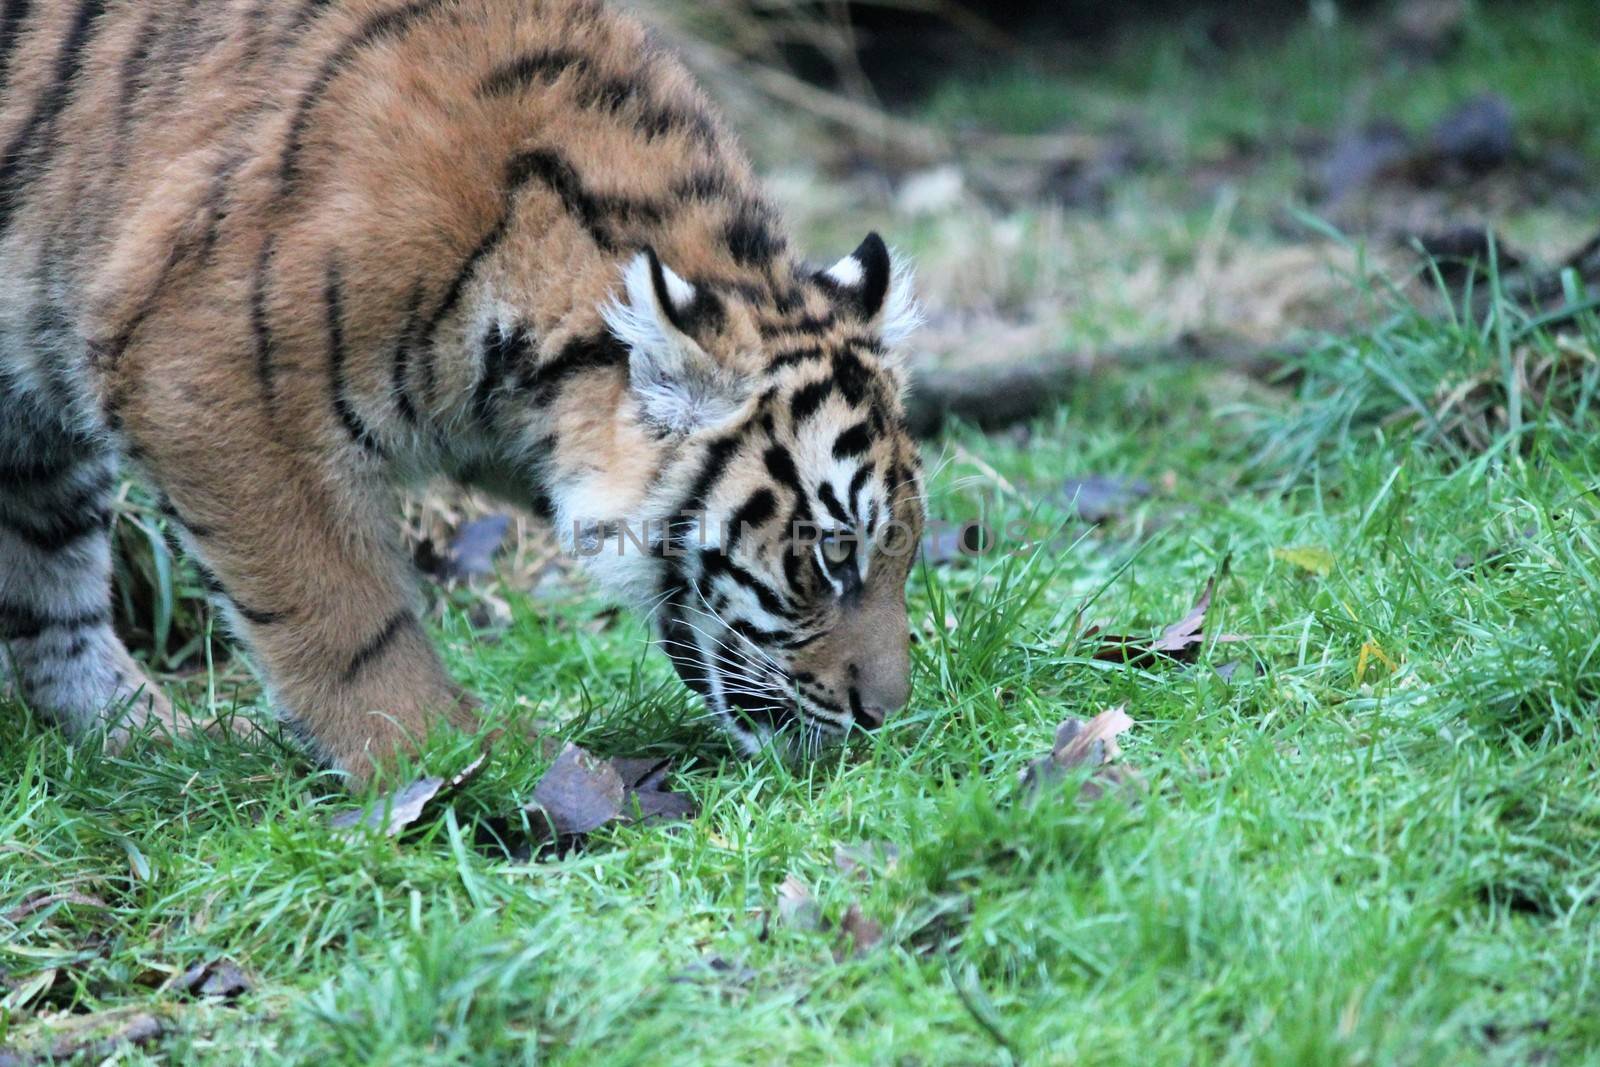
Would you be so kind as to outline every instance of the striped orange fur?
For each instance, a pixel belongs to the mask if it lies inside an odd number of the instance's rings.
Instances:
[[[587,0],[0,0],[0,647],[27,701],[73,730],[172,714],[108,627],[107,505],[119,455],[154,485],[278,707],[330,763],[361,779],[445,719],[471,730],[478,709],[448,677],[416,617],[414,580],[393,519],[396,488],[441,473],[544,513],[608,587],[653,612],[673,663],[744,746],[753,747],[790,722],[805,743],[878,722],[906,700],[905,552],[887,534],[918,539],[923,514],[916,450],[903,428],[895,351],[916,316],[908,279],[875,235],[828,272],[806,268],[733,139],[683,68],[634,20]]]

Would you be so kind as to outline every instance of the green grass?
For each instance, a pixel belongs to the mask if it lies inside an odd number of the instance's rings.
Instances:
[[[1325,348],[1292,401],[1199,368],[1143,368],[1087,384],[1025,442],[961,432],[932,448],[934,513],[1027,521],[1043,548],[915,574],[911,590],[917,681],[913,710],[879,735],[807,768],[739,761],[705,728],[633,620],[592,633],[601,605],[583,596],[553,606],[518,597],[506,632],[475,636],[459,603],[438,630],[454,667],[506,721],[559,720],[576,740],[607,751],[674,751],[703,813],[689,825],[607,831],[585,853],[525,865],[474,850],[474,822],[524,803],[545,761],[526,743],[500,748],[486,773],[401,842],[340,840],[324,820],[350,802],[290,750],[222,741],[190,742],[107,760],[8,707],[0,770],[0,916],[42,892],[79,891],[107,907],[61,903],[0,927],[0,967],[11,987],[46,987],[2,1017],[0,1043],[31,1047],[66,1015],[143,1005],[172,1016],[174,1033],[122,1063],[1268,1063],[1275,1064],[1600,1062],[1596,998],[1600,877],[1600,726],[1600,578],[1597,419],[1583,379],[1478,450],[1436,435],[1385,387],[1472,364],[1484,328],[1399,316]],[[1072,785],[1028,804],[1017,774],[1048,747],[1056,721],[1125,702],[1137,723],[1124,748],[1149,787],[1141,796],[1078,803]],[[1139,670],[1093,661],[1083,622],[1151,632],[1180,615],[1210,575],[1220,574],[1213,626],[1251,638],[1204,652],[1200,664]],[[886,928],[882,945],[837,963],[834,935],[767,922],[788,875],[806,882],[833,924],[853,902]],[[1126,516],[1093,531],[1076,526],[1057,487],[1081,474],[1145,478],[1157,491]],[[257,984],[237,1005],[197,1004],[160,986],[172,974],[221,955],[243,964]],[[892,842],[900,862],[863,885],[834,868],[836,847]],[[223,677],[186,687],[201,706],[226,708],[238,698]],[[430,768],[464,763],[471,740],[441,737],[428,751]],[[1332,557],[1326,575],[1304,570],[1275,551],[1311,545]],[[1600,333],[1582,316],[1558,326],[1594,353]],[[1540,351],[1558,328],[1524,324],[1515,345]]]
[[[1600,159],[1600,128],[1593,120],[1593,101],[1600,92],[1600,65],[1591,60],[1600,43],[1600,7],[1573,0],[1538,0],[1529,3],[1488,1],[1473,4],[1463,22],[1458,46],[1436,59],[1410,57],[1394,47],[1381,19],[1348,17],[1325,20],[1310,10],[1290,20],[1280,35],[1244,32],[1244,40],[1220,48],[1203,33],[1203,12],[1188,24],[1151,26],[1137,23],[1109,46],[1049,50],[1023,71],[1008,60],[985,75],[951,82],[935,93],[926,106],[927,117],[946,124],[1038,134],[1059,127],[1116,128],[1133,120],[1144,135],[1179,159],[1208,158],[1238,145],[1282,145],[1308,133],[1336,133],[1346,126],[1380,118],[1394,119],[1420,135],[1462,101],[1481,93],[1499,93],[1512,105],[1521,135],[1531,148],[1561,145],[1594,160]]]

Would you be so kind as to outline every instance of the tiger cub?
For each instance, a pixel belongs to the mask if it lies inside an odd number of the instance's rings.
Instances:
[[[897,351],[917,317],[908,276],[875,234],[828,271],[804,267],[745,158],[685,71],[636,21],[589,0],[0,0],[0,661],[27,704],[72,732],[108,727],[114,742],[150,719],[173,725],[170,704],[133,661],[109,623],[108,517],[119,455],[162,493],[170,519],[278,709],[325,761],[361,782],[443,720],[476,729],[476,702],[451,681],[419,622],[414,575],[395,522],[395,489],[441,473],[546,515],[605,587],[649,610],[676,671],[747,751],[780,731],[811,744],[877,725],[907,701],[908,630],[903,589],[924,518],[917,451],[903,424]]]

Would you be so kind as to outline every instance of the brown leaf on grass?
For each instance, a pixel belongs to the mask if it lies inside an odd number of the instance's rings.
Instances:
[[[669,759],[602,759],[573,744],[568,744],[535,788],[533,801],[525,809],[544,830],[540,840],[574,843],[585,834],[613,822],[638,823],[687,819],[698,811],[691,797],[666,790],[664,782],[672,767]]]
[[[852,903],[841,920],[838,939],[833,952],[836,963],[860,956],[877,946],[883,939],[883,929],[880,923],[864,914],[858,904]]]
[[[224,957],[216,960],[203,962],[190,968],[173,981],[172,988],[199,998],[220,998],[231,1001],[253,989],[253,983],[240,967],[230,959]]]
[[[0,1049],[0,1067],[26,1067],[76,1059],[91,1063],[107,1060],[127,1048],[152,1045],[171,1030],[171,1020],[141,1009],[125,1008],[90,1014],[63,1016],[49,1021],[50,1043],[26,1050],[19,1046]]]
[[[625,788],[621,775],[611,761],[600,759],[575,745],[568,744],[534,789],[534,801],[525,808],[530,814],[543,817],[547,824],[547,837],[554,838],[586,834],[616,819],[621,815]]]
[[[455,790],[476,776],[484,764],[487,756],[480,756],[452,778],[427,777],[412,782],[393,793],[385,796],[370,808],[355,809],[339,813],[329,820],[330,828],[341,831],[351,831],[362,828],[390,837],[398,836],[418,820],[431,802],[441,795]]]
[[[820,908],[806,885],[793,875],[789,875],[780,886],[778,891],[777,918],[780,924],[797,930],[816,931],[824,927]]]
[[[1209,579],[1194,607],[1179,621],[1169,626],[1154,640],[1129,636],[1101,633],[1098,627],[1091,627],[1084,635],[1099,640],[1092,659],[1139,667],[1147,666],[1161,659],[1180,662],[1193,662],[1207,639],[1204,626],[1212,601],[1216,581],[1214,577]],[[1246,638],[1235,634],[1223,634],[1212,639],[1217,643],[1242,643]]]
[[[1093,768],[1091,776],[1084,784],[1079,795],[1085,800],[1092,801],[1104,795],[1108,788],[1119,788],[1139,781],[1132,771],[1112,763],[1121,753],[1117,737],[1133,727],[1133,721],[1122,705],[1102,712],[1087,723],[1077,719],[1066,719],[1058,726],[1053,749],[1049,755],[1036,760],[1023,771],[1022,780],[1025,793],[1035,796],[1045,787],[1062,781],[1079,768]]]
[[[883,930],[881,924],[866,915],[857,902],[851,901],[837,927],[823,916],[821,908],[803,881],[790,874],[779,887],[775,916],[777,924],[790,929],[805,932],[836,932],[832,954],[836,962],[858,957],[882,942]],[[836,853],[836,861],[845,873],[856,872],[864,878],[863,868],[856,866],[846,867]]]

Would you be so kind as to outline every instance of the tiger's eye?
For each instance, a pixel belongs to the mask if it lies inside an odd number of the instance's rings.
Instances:
[[[853,537],[835,535],[821,542],[821,547],[824,558],[832,566],[842,566],[850,562],[855,554],[855,541]]]

